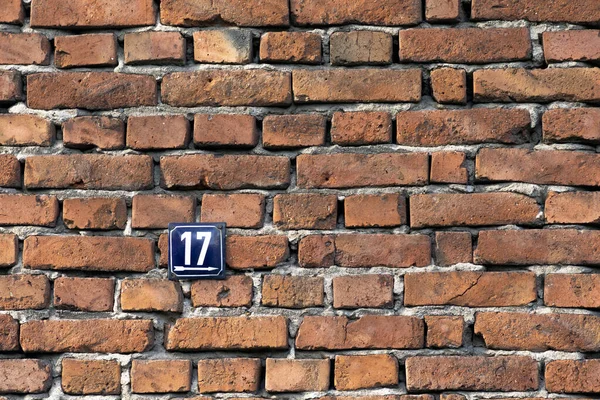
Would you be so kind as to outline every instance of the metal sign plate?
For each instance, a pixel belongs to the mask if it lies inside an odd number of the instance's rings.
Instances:
[[[173,280],[186,279],[225,279],[225,242],[226,228],[224,223],[170,223],[169,228],[168,245],[169,267],[169,279]]]

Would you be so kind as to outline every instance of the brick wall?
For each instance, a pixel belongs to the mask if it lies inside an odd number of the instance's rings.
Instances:
[[[600,143],[600,87],[600,1],[594,0],[79,0],[0,0],[0,399],[120,398],[131,399],[212,398],[267,398],[403,400],[472,400],[482,398],[549,398],[600,395],[600,279],[594,268],[600,266],[600,155],[596,152]],[[171,222],[227,222],[228,276],[225,281],[172,282],[166,279],[166,226]]]

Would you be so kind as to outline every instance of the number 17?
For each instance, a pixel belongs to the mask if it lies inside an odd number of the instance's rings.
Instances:
[[[212,236],[212,232],[196,232],[196,240],[203,240],[201,249],[199,257],[197,263],[198,267],[204,265],[205,260],[209,244]],[[191,265],[192,232],[187,231],[181,235],[181,240],[185,242],[185,265]]]

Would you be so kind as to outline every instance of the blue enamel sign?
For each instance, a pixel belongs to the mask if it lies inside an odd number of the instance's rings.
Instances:
[[[210,224],[206,223],[197,224],[189,223],[171,223],[169,227],[168,247],[169,265],[169,279],[173,280],[184,279],[225,279],[225,223]]]

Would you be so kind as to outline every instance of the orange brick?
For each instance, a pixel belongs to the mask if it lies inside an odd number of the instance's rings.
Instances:
[[[24,20],[25,14],[22,2],[22,0],[6,0],[3,5],[3,9],[0,12],[0,23],[13,24],[18,25],[22,25]]]
[[[19,321],[7,314],[0,314],[0,352],[6,352],[19,351]]]
[[[79,148],[86,149],[96,147],[107,150],[114,150],[123,148],[125,145],[125,124],[121,119],[102,116],[85,116],[73,118],[62,124],[63,136],[63,144],[67,147]]]
[[[19,71],[0,71],[0,103],[5,103],[16,102],[22,99],[23,95],[22,84],[22,77]]]
[[[19,249],[18,244],[18,237],[14,234],[0,234],[0,267],[10,267],[16,264],[18,259],[18,253]]]
[[[399,370],[398,361],[394,356],[386,354],[376,354],[372,355],[351,356],[339,355],[335,356],[335,388],[338,390],[355,390],[371,388],[396,386],[399,381]]]
[[[182,149],[187,147],[190,136],[190,122],[182,115],[166,115],[158,116],[132,116],[128,118],[127,125],[127,146],[134,149],[141,150],[176,149]]]
[[[51,46],[49,41],[46,36],[38,33],[18,33],[0,32],[0,65],[50,65]]]
[[[201,214],[200,218],[201,222],[225,222],[227,227],[236,228],[258,228],[262,227],[265,213],[265,196],[261,194],[245,193],[237,194],[206,194],[202,196]]]
[[[70,36],[56,36],[54,40],[55,52],[55,63],[58,68],[63,68],[82,67],[86,66],[93,67],[114,66],[118,65],[117,49],[118,45],[116,36],[111,33],[109,34],[93,34]]]
[[[127,222],[127,206],[124,198],[80,198],[76,199],[63,199],[63,220],[66,226],[70,229],[99,229],[103,230],[120,229],[124,229]]]
[[[185,59],[186,47],[185,40],[179,32],[155,32],[150,31],[125,34],[124,45],[125,63],[134,65],[141,64],[185,64]]]
[[[289,256],[289,248],[287,236],[279,235],[249,236],[232,235],[227,237],[226,244],[227,248],[226,259],[227,265],[233,269],[252,269],[273,268],[287,260]]]
[[[469,172],[465,166],[466,160],[466,154],[461,152],[434,152],[431,157],[431,166],[430,179],[432,183],[448,183],[467,184],[469,179]]]
[[[282,63],[321,64],[322,52],[321,48],[322,42],[321,36],[317,33],[305,32],[267,32],[261,36],[260,47],[260,60],[265,62]]]
[[[191,388],[191,384],[192,364],[190,360],[133,360],[131,370],[131,389],[133,393],[158,393],[181,392],[188,392]]]
[[[470,232],[436,232],[435,237],[435,254],[436,264],[442,266],[447,266],[459,263],[469,263],[473,262],[472,249],[473,246]]]
[[[330,361],[327,359],[285,359],[267,358],[266,363],[266,368],[265,389],[269,392],[292,392],[315,391],[325,391],[329,389],[330,373]]]
[[[393,40],[391,34],[383,32],[362,30],[364,31],[334,32],[330,37],[330,57],[332,65],[351,65],[370,64],[374,65],[391,64],[393,51]]]
[[[0,145],[23,146],[50,146],[54,140],[55,136],[55,128],[53,124],[45,119],[34,115],[2,114],[0,117]]]
[[[568,31],[544,32],[542,36],[544,55],[547,63],[556,62],[572,61],[595,62],[600,61],[600,50],[598,50],[600,43],[600,30],[583,30],[579,31],[573,30]]]
[[[18,159],[14,155],[4,154],[0,156],[0,187],[21,188],[21,165]]]
[[[183,296],[180,284],[169,280],[149,279],[126,279],[121,282],[121,291],[120,295],[121,301],[121,308],[125,311],[152,311],[175,312],[181,312],[183,308]]]
[[[223,359],[207,359],[198,361],[198,388],[200,393],[229,392],[257,392],[260,386],[261,364],[261,359],[241,358],[225,358]]]
[[[401,194],[382,194],[380,195],[352,195],[345,198],[344,203],[345,226],[349,228],[368,227],[391,227],[403,225],[407,223],[406,212],[406,199]]]
[[[264,276],[262,288],[262,304],[266,306],[285,308],[303,308],[323,306],[324,298],[324,279],[321,277],[289,276],[272,274]]]
[[[0,374],[3,378],[0,382],[0,393],[13,393],[17,394],[40,393],[47,392],[50,388],[52,384],[52,365],[47,361],[32,359],[4,359],[0,361]]]
[[[2,212],[0,215],[0,225],[30,225],[51,227],[55,226],[59,211],[59,203],[55,196],[42,195],[0,194],[0,208]]]
[[[392,118],[390,113],[384,112],[362,112],[335,112],[333,116],[331,130],[331,140],[333,144],[338,144],[344,146],[357,146],[362,145],[391,143],[392,139]]]
[[[191,299],[193,307],[250,307],[252,303],[253,291],[253,281],[250,276],[238,275],[232,275],[223,280],[202,280],[194,281],[191,286]]]
[[[352,24],[377,25],[410,25],[419,23],[421,19],[421,3],[417,0],[379,0],[376,7],[369,0],[332,0],[325,2],[318,0],[291,0],[290,7],[292,21],[298,25],[341,25]]]
[[[198,147],[255,147],[258,143],[258,133],[255,117],[250,115],[220,114],[211,115],[207,114],[196,114],[194,117],[194,144]]]
[[[460,8],[461,4],[460,0],[427,0],[425,7],[425,17],[427,21],[431,22],[454,21],[458,20],[460,13]]]
[[[304,237],[300,240],[298,254],[298,260],[301,267],[328,267],[334,264],[335,251],[334,242],[334,236],[322,235],[312,235]]]
[[[16,274],[14,275],[6,275],[0,276],[0,310],[14,310],[37,309],[43,309],[48,307],[50,300],[50,284],[48,278],[44,275],[34,275]]]
[[[263,121],[263,147],[270,149],[307,147],[314,146],[321,146],[325,144],[326,128],[326,117],[314,114],[299,114],[297,115],[268,115]]]
[[[333,278],[333,304],[334,308],[344,308],[348,309],[357,308],[389,308],[393,307],[394,301],[393,297],[394,277],[391,275],[361,275],[338,276]]]
[[[114,302],[114,291],[115,281],[111,278],[107,279],[103,278],[83,278],[61,277],[54,280],[54,306],[59,309],[66,309],[80,311],[90,311],[94,312],[107,311],[112,311]]]
[[[305,194],[280,194],[275,196],[273,202],[273,222],[278,228],[286,230],[301,229],[335,229],[337,221],[337,195],[325,195],[313,193],[307,193]]]
[[[440,103],[459,104],[466,104],[467,100],[467,82],[465,69],[441,68],[431,71],[430,76],[434,100]],[[443,2],[448,0],[439,0]]]
[[[464,324],[464,320],[462,316],[425,316],[425,320],[427,332],[426,336],[427,340],[427,347],[434,348],[447,348],[445,347],[456,348],[461,347],[463,343]]]
[[[133,197],[132,210],[132,227],[142,229],[152,229],[167,228],[169,223],[174,222],[194,222],[195,218],[196,201],[195,197],[185,196],[157,195],[137,195]]]
[[[121,367],[119,362],[110,360],[83,360],[66,358],[62,360],[61,385],[64,393],[73,395],[96,394],[108,395],[121,393]]]
[[[209,30],[197,31],[193,33],[194,49],[194,61],[201,63],[246,64],[252,62],[252,32],[248,30],[231,29],[225,30]]]

